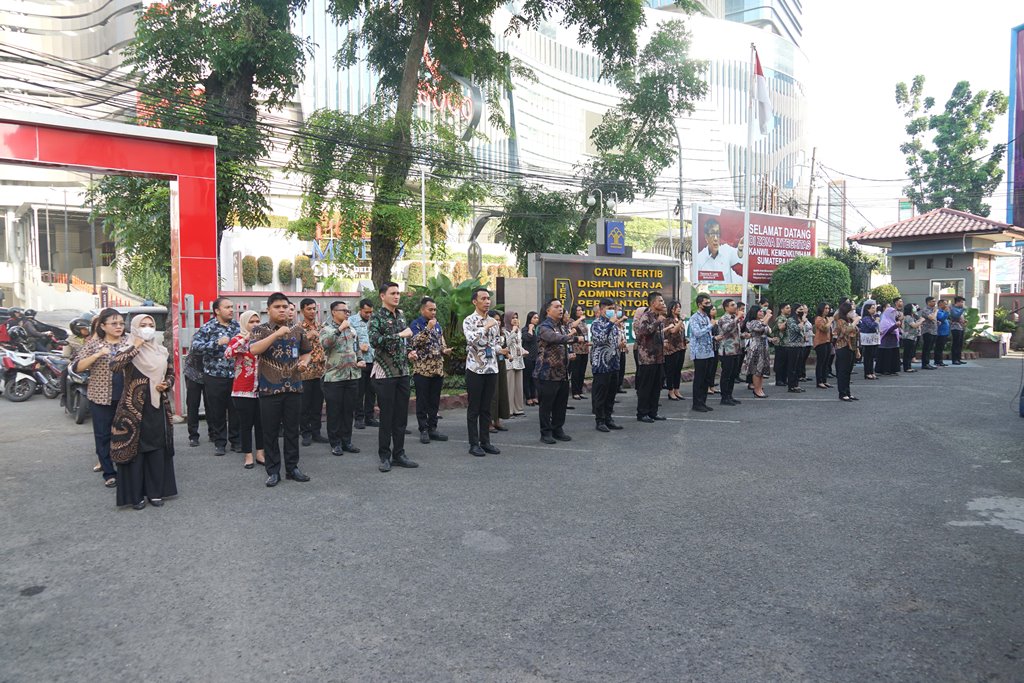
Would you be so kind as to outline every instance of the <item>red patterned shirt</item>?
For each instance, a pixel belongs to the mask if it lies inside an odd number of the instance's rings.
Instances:
[[[259,359],[249,351],[249,340],[239,334],[229,341],[224,353],[225,358],[234,359],[234,378],[231,396],[243,398],[258,398],[257,384],[258,380],[258,367]]]

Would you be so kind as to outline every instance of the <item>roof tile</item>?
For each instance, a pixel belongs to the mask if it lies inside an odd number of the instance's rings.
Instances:
[[[949,208],[940,208],[878,229],[861,233],[850,237],[850,241],[866,243],[875,242],[887,242],[895,240],[946,236],[976,233],[991,233],[1007,230],[1016,232],[1020,229],[1003,223]]]

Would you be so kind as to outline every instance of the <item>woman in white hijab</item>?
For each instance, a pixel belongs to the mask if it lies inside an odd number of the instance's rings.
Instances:
[[[111,371],[123,373],[124,389],[116,410],[112,428],[111,457],[118,469],[117,486],[117,506],[129,505],[138,510],[145,508],[147,499],[156,507],[163,506],[163,498],[177,494],[173,463],[173,433],[168,393],[173,384],[173,369],[167,349],[155,341],[155,321],[150,315],[138,315],[131,320],[131,332],[126,341],[110,359]]]

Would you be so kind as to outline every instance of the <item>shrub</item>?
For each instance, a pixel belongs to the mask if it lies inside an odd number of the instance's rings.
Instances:
[[[883,284],[871,290],[871,298],[875,300],[880,306],[883,304],[891,304],[901,296],[897,287],[891,284]]]
[[[1016,328],[1016,324],[1012,321],[1011,313],[1008,309],[999,307],[994,310],[993,317],[993,330],[996,332],[1015,332]]]
[[[260,285],[269,285],[273,283],[274,276],[273,261],[269,256],[262,256],[257,259],[257,280]]]
[[[418,285],[423,285],[423,267],[421,262],[415,261],[410,263],[407,270],[406,280],[407,286]]]
[[[292,262],[287,259],[283,259],[278,262],[278,279],[282,288],[286,290],[292,288],[294,281],[294,272]]]
[[[242,258],[242,279],[245,286],[250,287],[254,286],[257,281],[257,274],[258,268],[257,259],[250,255],[248,255]]]
[[[772,277],[771,284],[771,296],[774,304],[787,303],[804,303],[812,310],[822,301],[830,302],[834,307],[844,297],[850,296],[851,284],[849,269],[840,261],[830,258],[801,257],[777,267]]]
[[[310,258],[304,255],[300,255],[295,258],[295,264],[294,268],[296,277],[301,280],[303,290],[316,290],[316,278],[313,271]]]

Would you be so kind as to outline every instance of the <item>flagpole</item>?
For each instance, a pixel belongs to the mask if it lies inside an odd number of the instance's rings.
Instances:
[[[743,253],[741,266],[743,275],[742,296],[742,302],[747,302],[748,291],[750,275],[749,270],[750,252],[749,236],[752,172],[751,174],[752,159],[753,131],[753,110],[755,86],[755,64],[756,46],[751,42],[749,90],[748,95],[748,124],[745,169],[745,194],[743,228]]]

